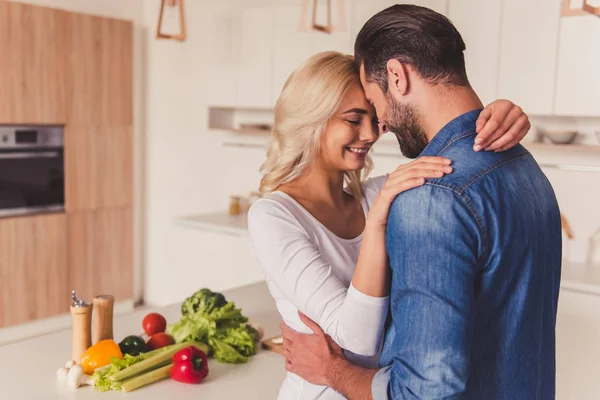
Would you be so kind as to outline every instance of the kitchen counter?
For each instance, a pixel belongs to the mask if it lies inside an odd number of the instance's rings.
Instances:
[[[83,387],[73,390],[56,381],[56,370],[71,357],[71,330],[67,330],[0,347],[0,393],[2,398],[11,399],[126,399],[142,399],[147,400],[176,398],[180,400],[191,399],[275,399],[285,375],[284,361],[281,355],[262,350],[246,364],[238,365],[222,364],[213,359],[209,362],[210,372],[205,382],[199,385],[184,385],[168,379],[128,393],[118,391],[101,393],[95,391],[90,387]],[[227,299],[235,302],[252,322],[258,322],[264,327],[267,338],[279,335],[279,326],[280,318],[265,283],[259,283],[223,292]],[[174,322],[180,318],[180,303],[163,308],[142,310],[114,318],[114,337],[119,340],[128,335],[142,333],[141,321],[148,312],[158,312],[165,316],[168,322]]]
[[[71,341],[71,330],[56,333],[0,347],[0,392],[4,399],[140,399],[147,400],[176,398],[180,400],[193,399],[213,399],[224,400],[233,399],[268,400],[276,398],[279,387],[285,376],[284,361],[280,355],[262,350],[246,364],[240,365],[222,364],[212,359],[210,363],[210,373],[206,381],[199,385],[184,385],[168,379],[129,393],[119,392],[96,392],[90,386],[72,390],[65,385],[56,381],[55,372],[70,357]],[[600,296],[563,291],[560,298],[557,326],[557,400],[583,400],[600,398],[600,383],[597,378],[597,362],[600,358]],[[265,338],[279,335],[279,315],[264,283],[262,282],[224,292],[227,298],[236,303],[252,321],[261,323],[265,329]],[[171,323],[180,317],[180,304],[163,308],[139,311],[114,318],[115,335],[118,339],[130,334],[141,333],[141,321],[148,312],[154,311],[162,313]]]

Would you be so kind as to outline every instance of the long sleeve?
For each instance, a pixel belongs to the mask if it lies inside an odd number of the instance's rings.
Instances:
[[[387,234],[387,246],[393,277],[390,308],[394,326],[392,362],[391,369],[380,371],[373,382],[373,393],[376,400],[388,397],[395,399],[463,399],[470,371],[470,355],[473,338],[478,255],[484,251],[481,233],[477,220],[466,200],[449,189],[427,185],[403,194],[396,199],[390,212]],[[389,378],[389,388],[382,387]]]
[[[317,247],[310,239],[306,231],[298,221],[284,206],[274,201],[263,199],[254,204],[248,215],[250,242],[252,250],[270,281],[284,294],[295,307],[319,324],[327,334],[343,348],[359,355],[373,355],[377,353],[388,309],[388,297],[376,298],[361,293],[352,286],[345,285],[333,272],[331,266],[324,260]]]

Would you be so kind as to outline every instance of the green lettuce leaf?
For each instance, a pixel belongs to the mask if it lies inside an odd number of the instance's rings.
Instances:
[[[216,322],[207,318],[201,313],[184,315],[177,323],[168,325],[166,331],[166,333],[172,336],[176,343],[197,341],[206,343],[209,337],[213,335],[216,330]]]
[[[245,325],[241,325],[236,328],[228,328],[218,331],[216,336],[218,339],[231,346],[242,355],[247,357],[256,354],[256,348],[254,336]]]
[[[218,361],[226,363],[232,363],[236,364],[245,363],[249,360],[247,357],[239,353],[235,348],[219,339],[213,337],[209,339],[209,345],[213,351],[213,355]]]

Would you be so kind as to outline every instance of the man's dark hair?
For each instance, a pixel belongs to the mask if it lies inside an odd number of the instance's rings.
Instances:
[[[465,44],[460,34],[448,18],[430,9],[414,5],[394,5],[373,16],[363,27],[359,33],[355,45],[355,62],[358,69],[363,64],[367,81],[378,83],[385,94],[388,89],[387,60],[396,59],[413,67],[420,76],[431,84],[438,84],[458,86],[468,86],[464,57]]]

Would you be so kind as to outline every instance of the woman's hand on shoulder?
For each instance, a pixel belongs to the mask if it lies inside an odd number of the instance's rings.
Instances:
[[[528,116],[520,107],[508,100],[496,100],[485,107],[480,114],[476,124],[476,130],[478,134],[475,140],[474,150],[478,151],[482,150],[499,152],[507,150],[519,144],[528,132],[531,126]]]
[[[443,157],[420,157],[420,158],[400,166],[393,172],[389,176],[386,182],[372,204],[367,219],[367,225],[380,228],[386,226],[390,207],[395,198],[401,193],[424,184],[426,178],[439,178],[452,172],[451,160]]]

